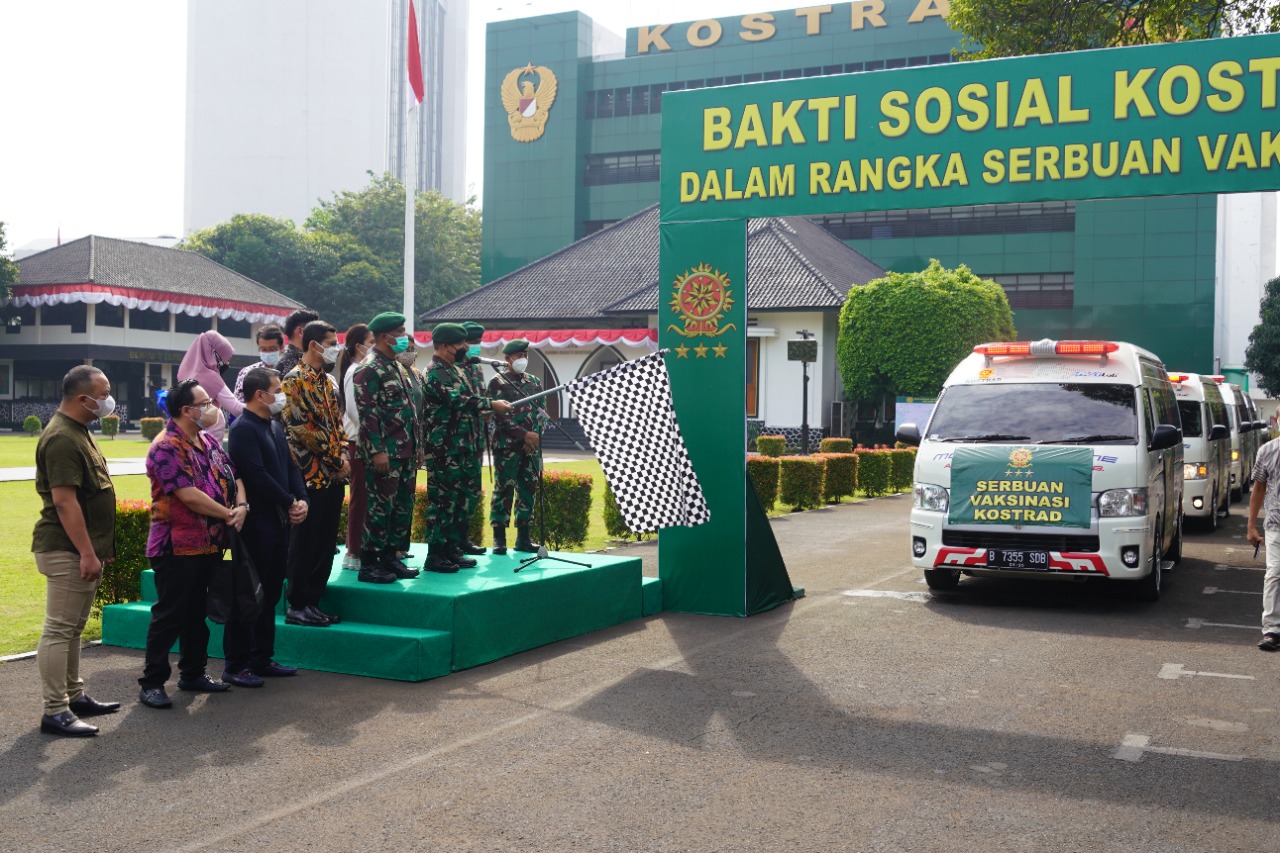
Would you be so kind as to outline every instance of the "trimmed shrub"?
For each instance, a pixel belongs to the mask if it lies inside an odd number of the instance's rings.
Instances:
[[[818,507],[823,504],[826,474],[826,466],[824,458],[811,456],[796,456],[780,458],[780,500],[798,510]]]
[[[747,420],[747,447],[749,451],[756,452],[756,442],[760,434],[763,427],[763,423],[756,420]]]
[[[100,420],[102,434],[113,439],[119,432],[120,421],[118,415],[110,415]]]
[[[891,467],[891,489],[898,492],[911,490],[913,485],[914,465],[916,453],[915,449],[896,449],[888,452],[892,458]]]
[[[34,415],[28,415],[23,422],[23,428],[29,435],[34,436],[41,432],[43,424],[38,416]]]
[[[605,485],[603,507],[603,518],[606,532],[610,537],[640,541],[650,538],[655,535],[653,531],[631,531],[627,526],[626,521],[618,506],[615,496],[606,478]]]
[[[863,450],[857,452],[858,460],[858,486],[867,496],[877,496],[889,493],[892,485],[892,459],[890,452],[874,450]]]
[[[140,419],[140,431],[143,438],[149,441],[155,438],[164,429],[165,419],[158,417],[145,417]]]
[[[581,546],[587,538],[591,506],[592,479],[590,475],[565,471],[551,470],[543,472],[542,483],[543,494],[541,503],[545,518],[538,518],[536,509],[531,531],[539,535],[545,535],[547,547],[553,550],[561,550]]]
[[[429,508],[426,485],[420,485],[416,487],[410,535],[411,542],[426,543],[426,525]],[[486,493],[482,488],[476,510],[469,522],[468,535],[471,541],[479,545],[484,545],[484,536],[487,529],[488,507]],[[346,523],[346,512],[344,511],[340,527],[342,537],[341,541],[345,541]],[[349,499],[344,506],[344,510],[349,504]]]
[[[762,506],[766,513],[772,511],[777,501],[779,489],[780,469],[780,459],[776,457],[759,455],[747,455],[747,472]]]
[[[857,489],[858,455],[854,453],[833,453],[820,454],[826,462],[826,473],[824,499],[829,503],[839,503],[842,497],[853,497]]]
[[[847,453],[853,453],[854,449],[853,439],[849,438],[823,438],[820,443],[820,452],[824,454]]]
[[[140,500],[118,501],[116,513],[116,554],[114,560],[104,565],[102,579],[95,596],[94,606],[98,611],[105,605],[138,601],[141,597],[140,584],[140,574],[150,566],[146,554],[146,546],[150,528],[150,502]]]
[[[784,436],[776,435],[759,435],[756,441],[757,449],[761,455],[773,457],[779,457],[783,456],[786,449],[786,440]]]

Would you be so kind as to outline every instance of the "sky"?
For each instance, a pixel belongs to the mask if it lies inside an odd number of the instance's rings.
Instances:
[[[35,240],[74,239],[89,234],[130,239],[182,236],[185,126],[185,74],[187,3],[179,0],[0,0],[0,222],[4,223],[9,252]],[[486,22],[578,9],[623,36],[628,26],[670,23],[802,5],[761,0],[643,0],[472,0],[469,19],[469,99],[467,185],[482,195],[482,103],[484,33]]]

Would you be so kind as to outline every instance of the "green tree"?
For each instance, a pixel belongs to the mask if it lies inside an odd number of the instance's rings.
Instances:
[[[309,304],[310,290],[320,268],[306,234],[298,229],[292,221],[259,214],[236,214],[228,221],[194,232],[181,242],[177,247],[197,252],[280,293]]]
[[[11,293],[10,288],[19,282],[19,269],[18,264],[6,255],[7,245],[4,222],[0,222],[0,299],[8,299]]]
[[[841,312],[836,354],[847,397],[861,401],[889,394],[917,396],[936,395],[952,368],[980,342],[1015,339],[1012,313],[1003,289],[993,281],[983,281],[963,265],[953,270],[945,269],[935,258],[922,273],[894,273],[851,290]]]
[[[1095,48],[1195,40],[1219,35],[1237,35],[1280,31],[1280,7],[1272,0],[951,0],[947,23],[962,35],[962,57],[977,59],[1061,52]]]
[[[1259,385],[1269,398],[1280,396],[1280,278],[1274,278],[1266,284],[1265,293],[1259,307],[1260,321],[1251,332],[1245,354],[1245,369],[1259,377]]]

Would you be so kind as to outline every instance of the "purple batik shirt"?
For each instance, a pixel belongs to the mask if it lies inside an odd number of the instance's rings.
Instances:
[[[223,506],[233,507],[236,493],[234,468],[228,456],[210,434],[202,430],[198,434],[199,442],[189,440],[171,418],[164,431],[153,441],[146,458],[146,471],[151,483],[152,502],[150,531],[146,551],[148,557],[218,554],[228,546],[228,532],[226,522],[193,512],[175,494],[180,488],[195,487]]]

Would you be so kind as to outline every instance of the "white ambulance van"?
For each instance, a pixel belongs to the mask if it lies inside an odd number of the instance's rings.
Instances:
[[[1219,386],[1213,378],[1191,373],[1170,372],[1169,379],[1173,385],[1181,420],[1184,456],[1183,473],[1184,484],[1183,503],[1184,517],[1198,518],[1206,530],[1213,531],[1217,527],[1219,512],[1228,513],[1230,504],[1230,460],[1231,456],[1229,418]]]
[[[1160,596],[1162,573],[1182,558],[1183,446],[1177,402],[1163,365],[1156,355],[1127,343],[1107,341],[1045,341],[980,344],[949,376],[924,431],[905,423],[897,433],[900,441],[918,445],[911,524],[911,554],[931,589],[954,589],[962,574],[1046,578],[1099,578],[1124,583],[1138,599],[1154,601]]]
[[[1232,501],[1240,501],[1244,495],[1245,481],[1251,477],[1252,464],[1244,464],[1250,459],[1248,434],[1251,430],[1252,421],[1247,418],[1247,411],[1242,402],[1242,393],[1238,385],[1225,382],[1224,376],[1213,376],[1220,388],[1230,421],[1230,489]]]

